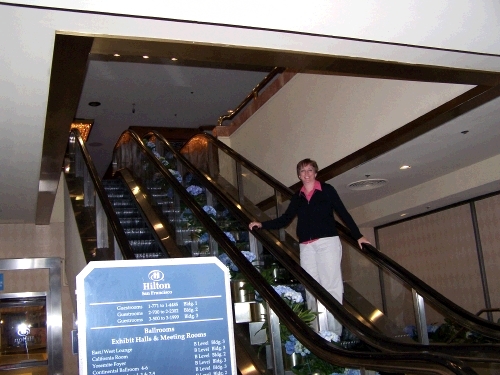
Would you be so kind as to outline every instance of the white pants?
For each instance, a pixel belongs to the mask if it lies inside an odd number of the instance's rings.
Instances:
[[[342,303],[343,297],[343,283],[341,269],[342,248],[339,236],[322,238],[307,244],[300,244],[300,266],[322,285],[338,302]],[[327,315],[328,329],[341,337],[342,326],[328,311]],[[306,297],[308,308],[313,311],[317,311],[317,306],[316,299],[306,291]]]

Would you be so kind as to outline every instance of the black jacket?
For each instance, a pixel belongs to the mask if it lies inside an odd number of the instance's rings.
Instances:
[[[300,191],[294,194],[286,211],[279,217],[262,223],[263,229],[279,229],[286,226],[297,216],[297,234],[300,243],[314,239],[336,236],[338,235],[335,224],[334,210],[351,232],[355,239],[363,237],[357,226],[343,204],[333,185],[321,182],[322,191],[316,190],[308,203],[304,194]]]

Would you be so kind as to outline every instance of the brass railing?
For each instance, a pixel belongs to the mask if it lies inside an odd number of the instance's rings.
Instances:
[[[237,114],[241,112],[252,99],[257,99],[259,93],[272,79],[285,70],[285,68],[275,67],[258,85],[254,87],[244,100],[239,104],[237,108],[233,110],[230,114],[220,116],[217,123],[217,126],[221,126],[224,121],[233,119]]]

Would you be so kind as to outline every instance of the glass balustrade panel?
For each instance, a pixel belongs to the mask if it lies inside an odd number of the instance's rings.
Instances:
[[[105,204],[96,192],[94,184],[80,148],[77,144],[70,139],[64,170],[67,185],[74,212],[84,254],[87,261],[96,260],[114,260],[114,254],[112,250],[114,242],[108,219],[103,209]]]

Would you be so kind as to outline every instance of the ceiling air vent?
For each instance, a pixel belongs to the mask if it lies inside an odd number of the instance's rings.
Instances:
[[[375,189],[383,186],[387,184],[388,181],[384,179],[364,179],[366,180],[361,180],[353,182],[348,184],[347,187],[352,190],[366,190]]]

